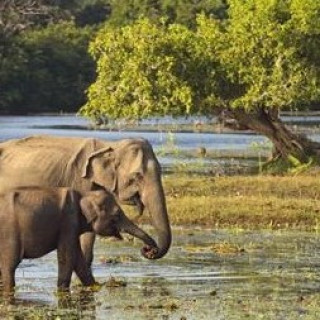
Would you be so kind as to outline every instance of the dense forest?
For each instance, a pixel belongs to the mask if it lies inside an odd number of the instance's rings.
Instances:
[[[176,22],[184,24],[192,28],[195,23],[196,15],[201,12],[223,18],[226,13],[226,4],[221,0],[188,1],[177,0],[173,1],[163,0],[159,1],[155,0],[1,0],[0,5],[0,114],[25,114],[43,112],[75,112],[86,102],[86,89],[94,81],[96,69],[94,61],[88,52],[89,41],[93,39],[98,29],[103,25],[109,25],[114,29],[132,23],[143,15],[155,21],[167,16],[168,22]]]

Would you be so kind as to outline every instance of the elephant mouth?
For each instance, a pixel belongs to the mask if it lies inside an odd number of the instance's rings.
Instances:
[[[116,197],[119,201],[121,204],[126,205],[134,206],[138,209],[139,215],[142,215],[145,207],[141,200],[140,195],[138,192],[132,196],[128,198],[124,199],[119,198],[119,195],[116,195]],[[91,190],[104,190],[106,189],[102,186],[98,184],[94,183],[93,185],[93,189]]]
[[[136,206],[140,215],[142,215],[145,207],[141,200],[140,195],[138,194],[136,194],[133,198],[134,205]]]
[[[139,215],[142,215],[145,207],[141,200],[140,195],[137,193],[131,197],[127,199],[121,199],[120,202],[122,204],[134,206],[137,208]]]

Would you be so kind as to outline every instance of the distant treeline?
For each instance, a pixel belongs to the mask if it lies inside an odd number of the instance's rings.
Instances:
[[[87,0],[9,0],[0,2],[0,114],[25,114],[43,112],[75,112],[86,102],[86,90],[95,78],[95,63],[87,52],[88,44],[102,24],[108,23],[115,28],[128,24],[143,16],[156,20],[162,17],[167,17],[167,23],[178,22],[186,25],[192,28],[195,23],[195,18],[198,13],[203,13],[221,18],[225,16],[227,4],[222,0],[201,1],[185,0],[177,0],[173,1],[165,0]]]

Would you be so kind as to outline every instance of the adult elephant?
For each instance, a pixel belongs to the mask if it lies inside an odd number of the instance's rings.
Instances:
[[[24,186],[42,186],[71,187],[83,194],[88,191],[102,188],[110,191],[118,198],[121,203],[136,205],[141,214],[145,208],[149,211],[157,236],[157,253],[151,255],[153,259],[161,258],[166,254],[171,244],[171,230],[168,217],[165,198],[161,178],[161,169],[150,143],[143,139],[126,139],[115,141],[109,141],[87,138],[62,137],[39,135],[0,143],[0,192],[9,188]],[[81,246],[89,265],[92,261],[92,248],[94,240],[94,234],[85,234],[81,239]],[[147,254],[142,252],[147,259],[151,257]]]

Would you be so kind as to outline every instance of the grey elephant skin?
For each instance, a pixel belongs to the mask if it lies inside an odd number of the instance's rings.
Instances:
[[[102,190],[89,192],[83,196],[69,188],[50,188],[26,187],[13,190],[0,196],[0,263],[4,292],[9,294],[15,286],[15,270],[23,258],[37,258],[57,249],[58,261],[58,288],[65,289],[69,287],[73,270],[85,286],[93,285],[95,281],[90,269],[87,265],[80,247],[79,235],[86,231],[92,231],[100,235],[121,237],[119,232],[126,232],[141,239],[149,247],[155,248],[156,244],[151,238],[127,218],[115,200],[112,194]]]
[[[171,246],[171,231],[163,188],[161,180],[161,169],[150,143],[143,139],[126,139],[115,141],[106,141],[97,139],[47,136],[40,135],[0,143],[0,192],[10,187],[16,187],[29,185],[40,186],[71,187],[81,193],[96,189],[105,189],[111,191],[121,203],[131,204],[137,206],[141,214],[145,208],[149,211],[157,239],[158,254],[152,255],[142,253],[148,258],[157,259],[163,257]],[[87,233],[81,237],[81,247],[89,266],[93,257],[91,256],[94,234]]]

